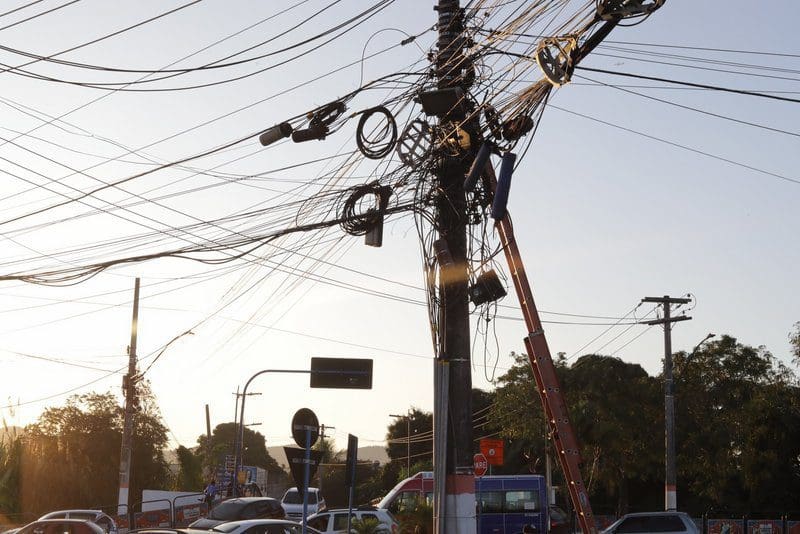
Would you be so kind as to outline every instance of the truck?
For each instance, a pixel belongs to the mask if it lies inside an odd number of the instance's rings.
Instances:
[[[545,477],[541,475],[490,475],[475,478],[477,533],[482,534],[512,534],[521,533],[526,526],[535,528],[536,532],[544,533],[548,532],[549,521]],[[412,512],[421,503],[432,504],[434,489],[434,479],[433,472],[420,472],[397,484],[376,506],[380,509],[386,509],[401,520],[405,514]]]

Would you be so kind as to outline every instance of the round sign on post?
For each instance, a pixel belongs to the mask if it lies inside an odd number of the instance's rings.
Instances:
[[[481,453],[475,454],[473,459],[474,463],[474,475],[477,477],[481,477],[485,475],[487,471],[488,467],[488,462],[486,457]]]
[[[311,433],[310,446],[314,445],[318,439],[319,435],[319,424],[318,419],[314,412],[307,408],[302,408],[293,415],[291,427],[292,435],[295,442],[299,447],[306,448],[306,431],[310,429]]]

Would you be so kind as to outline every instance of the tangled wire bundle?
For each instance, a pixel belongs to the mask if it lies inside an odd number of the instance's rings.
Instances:
[[[341,211],[342,221],[341,225],[345,232],[351,235],[364,235],[381,222],[388,204],[392,189],[388,186],[383,186],[376,182],[355,186],[345,200]],[[372,196],[375,204],[368,205],[366,197]]]

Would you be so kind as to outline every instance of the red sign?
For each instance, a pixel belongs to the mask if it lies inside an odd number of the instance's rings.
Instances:
[[[489,465],[503,465],[503,453],[504,441],[501,439],[480,439],[480,448],[481,452],[487,459]]]
[[[474,463],[474,476],[481,477],[486,474],[488,467],[488,462],[486,457],[481,453],[475,454],[473,459]]]

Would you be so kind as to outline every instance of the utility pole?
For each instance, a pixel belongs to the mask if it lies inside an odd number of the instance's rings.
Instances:
[[[470,334],[468,296],[468,277],[466,233],[467,215],[466,196],[463,186],[464,178],[476,150],[468,144],[478,138],[476,120],[465,121],[470,103],[466,97],[475,74],[470,61],[464,54],[465,42],[463,35],[464,13],[458,0],[438,0],[438,33],[435,69],[438,92],[452,96],[457,105],[448,106],[436,113],[442,130],[458,138],[451,140],[469,153],[454,156],[443,154],[439,157],[436,173],[440,192],[436,201],[436,227],[440,236],[435,247],[438,260],[440,305],[438,321],[440,330],[435,375],[435,397],[438,401],[435,407],[439,412],[434,425],[434,464],[440,467],[435,470],[434,527],[437,534],[471,534],[476,531],[475,512],[476,506],[473,467],[473,444],[471,396]]]
[[[137,361],[136,350],[137,346],[138,310],[140,280],[137,276],[135,282],[130,344],[128,348],[129,361],[127,374],[123,378],[123,393],[125,398],[124,413],[124,421],[121,450],[119,476],[118,515],[128,514],[130,473],[131,463],[132,435],[134,411],[138,403],[136,385],[138,378],[136,371]]]
[[[206,427],[207,433],[207,440],[205,450],[206,461],[210,460],[211,452],[211,434],[210,415],[209,406],[207,403],[205,406]],[[211,467],[207,464],[206,478],[212,478]]]
[[[672,298],[668,296],[662,297],[644,297],[641,302],[661,304],[663,309],[663,318],[649,321],[643,321],[642,324],[655,325],[661,323],[664,327],[664,346],[665,350],[664,363],[665,418],[665,511],[677,511],[676,470],[676,460],[674,422],[675,417],[674,406],[674,394],[673,369],[671,339],[671,323],[692,319],[688,316],[671,317],[671,304],[685,304],[691,302],[691,298]]]
[[[231,496],[238,497],[238,469],[240,465],[243,465],[243,461],[240,461],[239,455],[241,450],[243,456],[243,444],[239,443],[239,439],[243,439],[244,434],[243,432],[244,422],[239,419],[239,399],[245,395],[239,392],[239,388],[237,385],[237,391],[233,393],[236,397],[234,420],[234,439],[233,437],[234,464],[231,482]],[[259,391],[245,394],[248,396],[262,395]]]
[[[326,437],[325,430],[335,430],[335,427],[323,425],[322,423],[320,426],[320,449],[323,450],[325,446],[324,441]],[[324,461],[320,461],[318,469],[318,487],[319,495],[325,495],[322,493],[323,479],[323,475]]]

